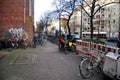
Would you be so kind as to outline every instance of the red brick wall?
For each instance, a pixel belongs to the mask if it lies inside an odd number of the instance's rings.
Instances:
[[[20,27],[24,28],[24,0],[0,0],[0,34],[1,34],[11,28],[17,28],[15,27],[20,28],[22,28]],[[34,19],[33,17],[34,15],[34,10],[33,11],[33,12],[32,16],[29,16],[29,0],[26,0],[26,31],[28,34],[29,39],[28,39],[29,41],[28,42],[30,43],[32,39],[33,35],[33,31],[32,29],[34,28],[32,28]],[[34,5],[34,0],[33,1],[33,5]],[[33,7],[32,9],[35,9],[34,8],[34,6]]]

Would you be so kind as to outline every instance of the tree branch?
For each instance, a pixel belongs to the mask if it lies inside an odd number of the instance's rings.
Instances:
[[[84,0],[84,1],[90,9],[91,9],[90,5]]]
[[[93,15],[94,15],[102,8],[108,5],[116,3],[120,3],[120,2],[111,2],[106,4],[105,4],[101,6],[99,6],[99,8],[95,11]]]

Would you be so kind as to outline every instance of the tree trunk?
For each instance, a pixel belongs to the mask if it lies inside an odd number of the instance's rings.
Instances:
[[[67,23],[68,29],[68,34],[71,35],[71,31],[69,23],[70,21],[70,19],[73,13],[73,11],[72,11],[69,16],[68,19]]]
[[[92,4],[91,13],[90,20],[90,24],[91,34],[90,38],[93,39],[93,22],[94,12],[96,0],[93,0]]]
[[[90,19],[90,26],[91,32],[90,39],[93,39],[93,16],[91,16]]]

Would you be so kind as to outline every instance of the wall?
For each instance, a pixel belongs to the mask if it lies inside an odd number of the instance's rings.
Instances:
[[[25,20],[25,25],[26,29],[25,31],[28,35],[28,42],[29,44],[32,40],[33,36],[33,28],[34,16],[33,18],[34,14],[34,0],[32,0],[32,13],[30,16],[29,12],[30,14],[29,10],[30,10],[29,0],[26,0],[26,10],[25,13],[26,13],[24,16],[24,2],[25,0],[0,0],[0,34],[2,35],[3,33],[8,31],[9,29],[14,28],[20,28],[24,29],[24,18]]]

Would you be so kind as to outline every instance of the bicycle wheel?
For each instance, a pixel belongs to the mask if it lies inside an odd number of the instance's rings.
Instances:
[[[86,79],[87,78],[91,77],[92,72],[91,74],[92,69],[91,66],[92,68],[91,64],[90,59],[86,58],[88,59],[84,59],[82,60],[80,65],[79,66],[79,70],[82,77]]]
[[[46,45],[46,41],[42,41],[41,44],[41,46],[45,47],[44,46]]]

